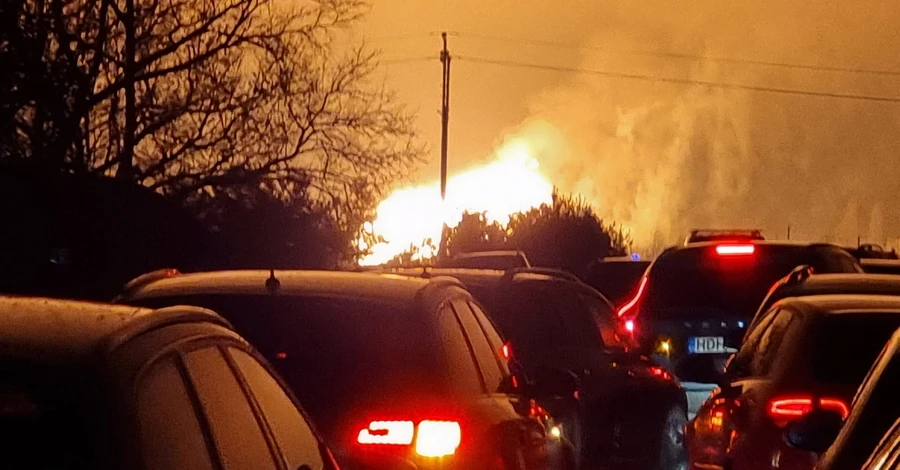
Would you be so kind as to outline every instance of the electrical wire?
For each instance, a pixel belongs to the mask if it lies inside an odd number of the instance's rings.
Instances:
[[[588,74],[613,78],[629,79],[653,82],[703,86],[714,88],[761,92],[800,96],[809,96],[829,98],[879,102],[900,103],[900,98],[877,96],[811,91],[771,87],[715,82],[710,81],[664,77],[657,77],[646,75],[617,72],[571,67],[554,66],[530,63],[470,56],[455,55],[455,59],[469,62],[490,64],[511,67],[529,68],[549,71]]]

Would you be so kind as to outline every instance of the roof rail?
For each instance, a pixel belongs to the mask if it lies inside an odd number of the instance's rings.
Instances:
[[[506,270],[504,274],[504,279],[512,279],[517,274],[534,274],[550,276],[575,282],[582,283],[581,279],[573,274],[563,270],[551,268],[533,267],[527,268],[514,268]]]
[[[807,280],[814,272],[814,268],[809,265],[804,264],[796,267],[789,273],[785,282],[786,285],[794,285],[799,284]]]
[[[725,229],[695,229],[690,232],[684,243],[685,245],[696,242],[719,241],[754,240],[765,240],[761,230],[757,229],[737,229],[733,230]]]
[[[149,272],[139,276],[126,283],[121,294],[116,297],[112,302],[117,302],[121,300],[142,287],[159,280],[175,277],[182,274],[181,272],[173,268],[169,268],[165,269],[161,269]]]

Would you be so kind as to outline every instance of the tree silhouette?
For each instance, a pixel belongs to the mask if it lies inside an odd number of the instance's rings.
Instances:
[[[300,189],[334,212],[341,225],[369,208],[395,178],[404,175],[423,152],[416,144],[410,113],[395,104],[391,93],[370,83],[377,58],[373,53],[340,45],[336,33],[358,19],[366,7],[361,0],[330,0],[297,3],[262,0],[3,0],[0,4],[0,86],[0,159],[25,158],[38,160],[47,167],[108,175],[144,185],[180,203],[206,198],[234,188],[260,187],[274,190],[276,198],[285,200]]]

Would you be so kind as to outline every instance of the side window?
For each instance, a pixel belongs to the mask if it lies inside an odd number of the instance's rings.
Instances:
[[[734,362],[734,366],[744,369],[748,374],[752,362],[757,354],[761,339],[767,332],[774,318],[778,315],[779,310],[769,310],[765,313],[759,323],[754,327],[736,355]]]
[[[469,301],[468,305],[475,315],[486,336],[493,351],[502,355],[504,341],[496,327],[487,314],[481,307]],[[505,376],[510,374],[507,362],[504,358],[498,357],[500,366]]]
[[[464,393],[477,394],[483,394],[485,389],[482,379],[474,361],[474,357],[456,314],[449,304],[442,304],[438,311],[438,316],[441,340],[440,345],[444,351],[452,382],[458,386]]]
[[[557,315],[562,318],[567,332],[567,339],[563,346],[581,349],[595,349],[604,345],[600,332],[596,324],[593,314],[581,300],[577,292],[568,284],[554,283],[554,285],[545,290],[545,315]]]
[[[472,310],[463,299],[453,300],[451,304],[461,322],[465,332],[468,337],[477,362],[485,382],[488,391],[492,393],[499,390],[505,377],[498,360],[499,350],[495,352],[477,321]]]
[[[165,470],[174,468],[213,469],[206,438],[182,377],[177,365],[175,355],[171,355],[166,358],[159,360],[142,373],[136,384],[136,404],[142,456],[147,470]]]
[[[289,469],[309,468],[320,469],[325,465],[320,451],[319,442],[303,416],[287,393],[263,365],[244,351],[229,347],[228,351],[247,383],[274,435],[276,442],[287,462]]]
[[[621,337],[617,324],[615,313],[609,304],[602,299],[593,295],[582,293],[581,296],[583,301],[591,312],[594,320],[601,335],[604,344],[609,347],[621,349],[627,349],[627,343],[625,339]]]
[[[762,334],[760,338],[758,347],[750,364],[750,370],[752,375],[757,376],[764,376],[770,373],[785,336],[788,331],[791,324],[795,317],[795,313],[789,310],[781,310],[775,314],[770,325]]]
[[[183,356],[190,376],[207,419],[223,465],[226,470],[236,470],[271,469],[275,467],[271,451],[250,402],[219,349],[215,347],[207,347],[191,351]]]

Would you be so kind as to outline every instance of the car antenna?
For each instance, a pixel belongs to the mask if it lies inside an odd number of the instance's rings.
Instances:
[[[266,280],[265,285],[266,288],[269,293],[275,295],[280,289],[281,285],[280,281],[276,278],[274,269],[270,269],[270,277]]]

